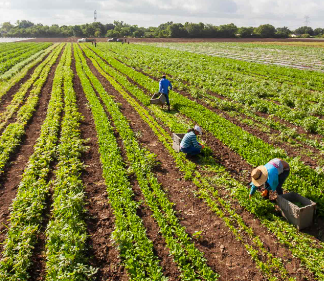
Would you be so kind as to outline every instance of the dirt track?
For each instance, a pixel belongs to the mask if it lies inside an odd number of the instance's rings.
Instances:
[[[196,42],[239,42],[243,43],[254,42],[324,42],[324,40],[316,39],[278,38],[126,38],[127,42],[133,43],[146,42],[150,43],[157,42],[183,43]],[[67,38],[41,38],[31,39],[23,42],[76,42],[80,38],[74,37]],[[107,42],[107,38],[96,38],[97,42]]]

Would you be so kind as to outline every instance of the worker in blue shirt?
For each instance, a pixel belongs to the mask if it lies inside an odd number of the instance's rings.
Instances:
[[[171,91],[172,90],[172,86],[170,81],[168,79],[167,80],[165,75],[163,75],[161,80],[159,82],[159,92],[165,95],[167,106],[168,104],[168,111],[170,111],[169,93],[169,87]]]
[[[290,169],[289,165],[286,161],[276,158],[271,160],[265,165],[260,166],[254,169],[251,174],[252,180],[251,184],[250,197],[254,194],[258,187],[264,185],[265,189],[262,193],[262,196],[267,199],[269,198],[269,190],[276,191],[278,195],[283,194],[282,186],[286,179],[289,175]]]
[[[192,129],[189,129],[187,133],[183,138],[180,144],[180,151],[192,156],[193,156],[200,153],[201,149],[205,147],[199,143],[198,143],[197,139],[197,135],[200,134],[201,136],[202,132],[202,130],[198,125],[194,125],[196,126]]]

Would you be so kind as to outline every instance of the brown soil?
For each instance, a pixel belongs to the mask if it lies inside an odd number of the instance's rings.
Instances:
[[[97,135],[90,108],[82,88],[81,82],[76,72],[74,58],[72,59],[72,67],[75,75],[73,81],[74,87],[77,97],[77,102],[80,113],[85,117],[81,124],[81,138],[87,140],[88,151],[83,155],[82,159],[85,165],[85,170],[82,175],[82,178],[87,196],[87,210],[89,215],[86,220],[89,236],[89,248],[90,264],[94,267],[99,269],[95,280],[125,281],[129,279],[127,273],[120,260],[118,251],[110,239],[114,228],[114,216],[113,211],[108,201],[105,182],[102,176],[102,172]]]
[[[41,91],[40,98],[35,112],[29,123],[26,127],[26,133],[23,138],[22,143],[17,150],[10,162],[11,163],[6,169],[0,180],[0,193],[1,197],[0,214],[0,229],[1,233],[0,240],[0,244],[4,241],[7,230],[5,225],[9,225],[9,211],[8,209],[16,195],[17,189],[26,165],[33,152],[33,147],[40,134],[41,126],[46,117],[47,106],[50,99],[52,86],[55,70],[59,61],[58,59],[57,61],[53,66]],[[34,267],[35,272],[39,270],[37,267]]]

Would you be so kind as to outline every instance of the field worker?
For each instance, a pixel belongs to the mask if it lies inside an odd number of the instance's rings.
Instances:
[[[159,92],[165,95],[167,106],[168,104],[168,111],[170,111],[169,92],[169,86],[171,91],[172,90],[172,86],[170,81],[168,79],[167,80],[165,75],[163,75],[161,80],[159,82]]]
[[[290,170],[289,164],[285,161],[278,158],[274,158],[265,165],[260,166],[252,170],[251,177],[252,177],[251,188],[249,198],[254,194],[258,187],[260,187],[265,183],[265,189],[262,193],[262,196],[267,199],[269,198],[269,190],[276,191],[278,195],[283,194],[282,186],[289,174]]]
[[[199,154],[202,148],[204,148],[204,146],[198,143],[197,139],[197,135],[200,134],[201,136],[202,132],[202,130],[198,125],[194,125],[196,126],[192,129],[189,129],[188,131],[183,138],[180,144],[180,151],[192,156]]]

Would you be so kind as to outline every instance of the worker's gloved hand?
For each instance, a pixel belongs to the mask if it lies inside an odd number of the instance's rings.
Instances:
[[[269,197],[269,192],[266,188],[262,193],[262,195],[261,193],[262,197],[267,198]]]
[[[252,195],[250,193],[249,196],[250,200],[252,197]]]

